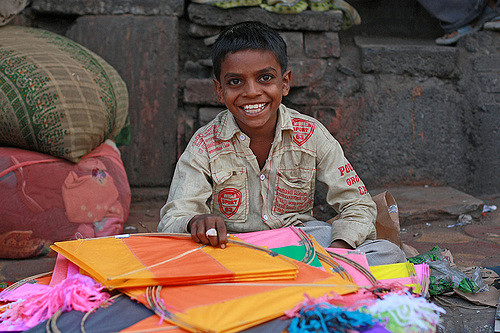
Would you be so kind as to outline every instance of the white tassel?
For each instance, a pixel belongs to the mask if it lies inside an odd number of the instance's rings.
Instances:
[[[434,328],[440,323],[440,314],[447,312],[443,309],[435,304],[428,302],[424,297],[417,297],[406,294],[401,295],[392,293],[384,296],[382,300],[376,302],[367,308],[368,312],[381,319],[387,318],[392,323],[403,328],[405,327],[420,332],[427,332],[431,327]]]

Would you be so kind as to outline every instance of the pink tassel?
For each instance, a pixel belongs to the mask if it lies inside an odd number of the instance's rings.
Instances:
[[[40,288],[33,292],[28,296],[24,295],[15,302],[7,305],[8,309],[4,313],[0,315],[1,326],[12,328],[16,326],[30,328],[35,326],[40,322],[51,317],[59,309],[64,312],[75,310],[85,312],[90,311],[109,299],[109,294],[102,292],[103,286],[96,282],[92,278],[80,274],[76,274],[62,281],[58,284],[52,287]],[[2,297],[2,299],[13,300],[8,294]],[[14,289],[11,293],[15,293]]]

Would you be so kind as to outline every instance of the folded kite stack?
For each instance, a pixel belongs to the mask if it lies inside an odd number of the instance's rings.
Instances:
[[[0,198],[0,258],[24,258],[39,255],[45,245],[53,242],[78,238],[119,234],[127,218],[130,204],[130,188],[120,154],[115,144],[122,145],[130,143],[130,132],[128,120],[128,92],[125,84],[115,69],[94,53],[69,39],[48,31],[27,27],[6,25],[0,28],[0,146]]]
[[[443,310],[414,291],[421,282],[407,278],[417,272],[411,263],[379,266],[371,273],[364,254],[359,252],[331,255],[311,238],[292,227],[246,234],[230,235],[226,249],[194,243],[188,234],[137,234],[57,242],[52,247],[58,254],[58,260],[50,278],[38,278],[35,283],[17,283],[0,294],[0,301],[7,302],[0,317],[0,330],[17,330],[31,328],[30,332],[60,331],[151,332],[159,331],[178,332],[238,332],[248,330],[258,332],[435,332]],[[109,294],[121,295],[113,300],[109,299]],[[73,290],[83,290],[76,296]],[[86,278],[91,276],[93,283]]]

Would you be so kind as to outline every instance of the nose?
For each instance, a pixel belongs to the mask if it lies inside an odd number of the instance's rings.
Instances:
[[[262,92],[260,85],[258,83],[251,80],[247,82],[247,83],[245,86],[244,95],[249,97],[254,96],[260,95]]]

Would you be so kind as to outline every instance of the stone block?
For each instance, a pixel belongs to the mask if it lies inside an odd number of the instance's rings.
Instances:
[[[190,104],[212,105],[215,106],[222,105],[218,99],[214,86],[213,79],[188,79],[185,84],[184,95],[184,102]]]
[[[192,106],[185,106],[183,109],[179,109],[177,120],[177,160],[184,151],[189,141],[193,135],[195,130],[195,119],[197,116],[197,108]]]
[[[223,109],[222,107],[217,108],[213,107],[203,107],[199,109],[199,122],[200,126],[202,126],[206,124],[215,118]]]
[[[189,35],[192,37],[199,38],[203,38],[216,35],[221,32],[221,28],[219,27],[205,26],[199,25],[195,23],[190,23],[189,28]]]
[[[292,72],[292,79],[291,86],[294,87],[308,86],[309,85],[316,82],[322,78],[325,72],[327,66],[327,62],[322,59],[291,59],[289,62],[289,67]]]
[[[323,12],[316,12],[307,10],[298,14],[279,14],[270,12],[258,7],[240,7],[228,9],[222,9],[217,7],[204,4],[191,3],[188,7],[188,11],[189,19],[197,24],[211,26],[226,26],[245,21],[253,20],[262,22],[278,30],[291,31],[340,31],[343,16],[341,11],[335,10]]]
[[[31,0],[31,7],[34,11],[38,12],[59,14],[68,15],[121,15],[125,14],[140,15],[159,15],[176,16],[180,17],[183,13],[184,7],[184,0],[157,1],[153,0],[90,0],[86,1],[76,0]]]
[[[284,40],[287,45],[287,53],[289,58],[299,57],[303,57],[304,53],[304,41],[303,34],[299,32],[280,32],[280,34]]]
[[[385,184],[405,184],[452,185],[456,188],[470,190],[473,185],[470,161],[466,159],[467,149],[471,143],[463,117],[475,107],[462,93],[458,92],[451,80],[442,80],[406,75],[385,75],[364,75],[361,80],[362,84],[360,91],[354,96],[343,99],[351,102],[337,107],[340,123],[339,130],[341,135],[335,135],[350,155],[347,159],[356,164],[356,170],[368,186],[385,186]],[[469,128],[473,129],[473,122]]]
[[[498,193],[500,190],[500,174],[498,171],[498,167],[500,163],[499,147],[500,143],[500,104],[486,104],[484,107],[484,112],[475,114],[480,123],[478,130],[478,140],[481,144],[481,148],[479,152],[480,162],[477,167],[476,176],[476,183],[480,185],[484,193]]]
[[[333,57],[340,58],[340,45],[339,36],[337,32],[325,32],[323,33],[305,33],[305,51],[307,56],[313,58],[324,58]]]
[[[483,73],[479,76],[481,89],[485,92],[490,93],[500,93],[500,75],[497,73]]]
[[[132,136],[131,145],[121,147],[122,157],[131,186],[168,186],[176,164],[176,131],[172,124],[176,124],[178,62],[178,18],[170,16],[125,16],[81,16],[67,32],[67,37],[85,46],[101,56],[116,69],[127,84],[129,95],[129,113]]]
[[[293,89],[288,98],[293,104],[306,105],[320,105],[337,106],[342,103],[342,98],[349,98],[356,95],[360,91],[361,87],[360,80],[350,77],[345,77],[339,82],[327,82],[324,79],[320,81],[304,87]],[[329,70],[327,66],[327,71]]]
[[[203,78],[205,78],[211,76],[212,72],[211,66],[206,66],[200,61],[192,62],[194,61],[189,60],[184,63],[184,70],[182,74],[184,74],[190,77]]]
[[[406,74],[415,75],[422,75],[441,78],[455,78],[459,75],[455,70],[458,66],[458,51],[456,48],[437,46],[428,42],[412,41],[393,38],[366,38],[356,37],[355,41],[360,50],[361,72],[368,73]]]
[[[320,89],[316,89],[317,87],[306,86],[308,87],[297,87],[291,90],[288,96],[285,97],[285,101],[294,105],[315,105],[319,104],[319,102],[321,95]],[[292,78],[294,74],[292,71]]]
[[[478,57],[473,60],[473,64],[474,70],[481,72],[491,72],[495,71],[500,72],[500,55],[496,54],[492,54],[488,55],[483,55]]]

